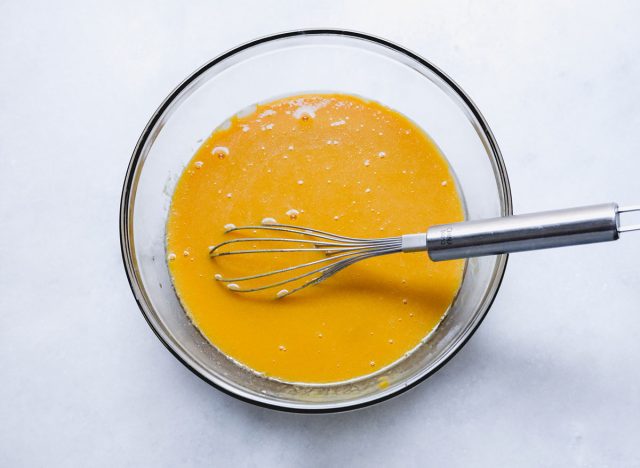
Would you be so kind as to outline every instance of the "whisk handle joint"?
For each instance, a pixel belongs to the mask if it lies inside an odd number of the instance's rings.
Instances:
[[[619,238],[619,213],[618,204],[609,203],[583,207],[465,222],[432,226],[427,232],[427,248],[430,258],[435,261],[493,255],[574,245],[611,241]]]

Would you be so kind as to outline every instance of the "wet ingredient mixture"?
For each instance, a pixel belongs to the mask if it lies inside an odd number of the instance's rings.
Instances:
[[[226,225],[256,225],[266,218],[350,236],[385,237],[425,231],[430,225],[464,220],[463,207],[446,160],[429,137],[406,117],[376,102],[345,94],[309,94],[287,97],[259,105],[231,118],[205,141],[187,165],[175,188],[167,225],[167,259],[176,291],[187,313],[206,338],[226,355],[255,371],[285,381],[315,383],[338,382],[376,372],[410,352],[434,329],[450,306],[461,284],[464,261],[431,262],[425,253],[389,255],[360,262],[319,285],[278,300],[274,290],[267,295],[236,294],[214,279],[216,274],[237,274],[239,269],[250,267],[253,272],[271,270],[285,262],[298,263],[300,258],[252,257],[250,264],[238,265],[238,259],[209,259],[209,246],[228,239],[224,232]]]

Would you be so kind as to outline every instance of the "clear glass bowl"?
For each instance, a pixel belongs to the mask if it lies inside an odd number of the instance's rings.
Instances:
[[[174,186],[183,168],[204,138],[228,117],[249,105],[283,95],[314,91],[344,92],[374,99],[406,115],[420,126],[437,142],[453,168],[466,203],[468,220],[509,215],[512,211],[508,178],[497,144],[480,112],[462,90],[444,73],[419,56],[387,41],[360,33],[335,30],[303,30],[269,36],[238,47],[212,60],[191,75],[173,91],[157,110],[144,130],[134,151],[125,179],[121,203],[120,228],[122,255],[130,285],[141,310],[152,329],[169,350],[194,373],[219,389],[243,400],[277,409],[306,412],[337,411],[365,406],[394,396],[422,381],[446,363],[469,338],[482,321],[498,290],[507,262],[507,255],[469,260],[460,291],[446,318],[417,351],[384,371],[388,386],[381,387],[379,374],[352,382],[325,385],[295,385],[265,379],[243,369],[224,356],[201,335],[185,314],[173,288],[165,260],[165,224]]]

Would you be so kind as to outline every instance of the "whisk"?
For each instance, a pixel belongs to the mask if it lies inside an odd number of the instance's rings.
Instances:
[[[520,215],[431,226],[425,233],[411,234],[396,237],[370,238],[349,237],[311,228],[285,224],[264,224],[253,226],[231,227],[226,233],[245,231],[276,233],[276,237],[249,237],[227,240],[211,247],[209,253],[212,258],[224,256],[305,252],[317,252],[323,255],[320,259],[297,264],[256,274],[230,278],[217,274],[215,279],[227,284],[228,289],[237,292],[254,292],[281,287],[276,296],[281,298],[323,281],[357,262],[382,255],[426,251],[432,261],[439,261],[509,253],[617,240],[620,233],[640,230],[640,224],[621,225],[621,214],[640,211],[640,205],[620,208],[615,202],[590,206]],[[283,279],[251,287],[251,281],[284,275]],[[250,249],[236,248],[245,244],[253,245]],[[292,284],[296,285],[291,290],[284,288]],[[278,247],[265,247],[274,244]]]

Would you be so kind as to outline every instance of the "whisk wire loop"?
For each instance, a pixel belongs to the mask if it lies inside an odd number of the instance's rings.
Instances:
[[[303,283],[290,290],[282,289],[276,296],[280,298],[294,293],[309,286],[317,284],[334,275],[345,268],[357,262],[378,256],[402,251],[402,241],[400,237],[368,238],[347,237],[320,230],[284,224],[273,224],[257,226],[244,226],[227,229],[226,233],[242,231],[267,231],[290,234],[298,237],[250,237],[227,240],[211,247],[209,253],[212,258],[233,255],[241,255],[304,252],[317,252],[325,254],[325,258],[250,275],[228,278],[216,275],[217,280],[227,284],[227,287],[235,292],[256,292],[292,284],[307,279]],[[311,267],[311,270],[262,285],[243,287],[237,283],[248,284],[254,280],[300,271]],[[249,243],[254,245],[268,243],[274,245],[295,243],[303,246],[290,248],[284,247],[261,247],[233,250],[233,247]]]

